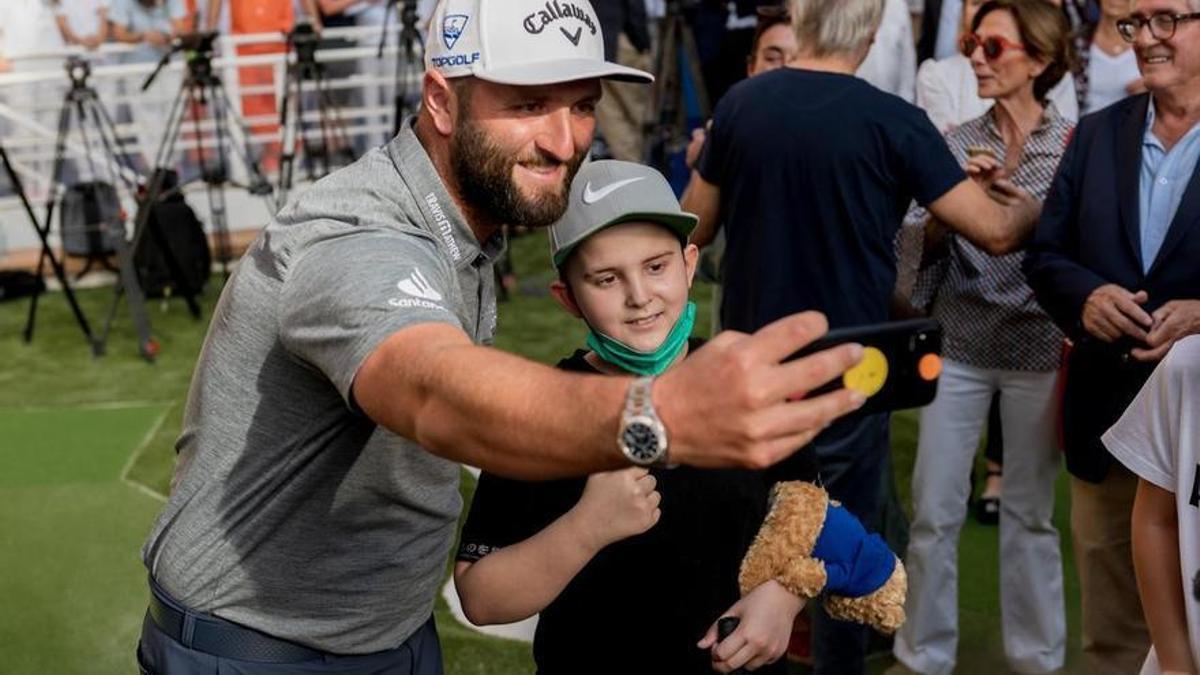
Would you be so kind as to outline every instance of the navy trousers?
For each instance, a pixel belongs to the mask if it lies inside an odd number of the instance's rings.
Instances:
[[[146,613],[136,657],[141,675],[300,675],[323,673],[337,673],[345,675],[444,675],[438,634],[432,617],[403,644],[394,649],[363,655],[337,655],[327,654],[311,660],[295,663],[268,663],[245,661],[220,657],[193,649],[173,639],[157,626],[149,613]]]

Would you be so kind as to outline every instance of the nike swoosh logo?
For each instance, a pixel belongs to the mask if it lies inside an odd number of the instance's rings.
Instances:
[[[629,179],[623,180],[609,185],[598,190],[593,190],[590,181],[585,185],[584,192],[582,196],[582,200],[585,204],[590,205],[594,204],[621,188],[644,179],[646,177],[637,177]]]

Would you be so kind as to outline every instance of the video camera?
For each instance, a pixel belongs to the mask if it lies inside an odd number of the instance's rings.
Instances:
[[[287,34],[287,42],[295,49],[298,62],[310,64],[315,62],[315,54],[320,45],[320,38],[311,23],[298,23],[292,31]]]
[[[214,50],[214,43],[218,35],[216,31],[190,33],[181,35],[172,40],[169,50],[163,55],[155,69],[143,83],[141,90],[146,91],[152,84],[174,54],[185,52],[185,59],[190,75],[196,80],[207,80],[213,76],[211,61]]]
[[[199,32],[184,34],[177,37],[171,42],[171,53],[182,51],[196,52],[203,55],[211,56],[214,50],[214,43],[219,34],[214,31],[209,32]]]
[[[86,59],[76,55],[70,55],[64,63],[64,67],[72,84],[75,88],[86,86],[86,83],[91,74],[91,63]]]
[[[401,19],[402,25],[416,25],[418,18],[418,4],[417,0],[390,0],[395,4],[401,5]]]

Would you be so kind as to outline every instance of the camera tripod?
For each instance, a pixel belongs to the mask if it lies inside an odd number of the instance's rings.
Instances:
[[[646,163],[657,168],[665,174],[670,175],[670,157],[684,151],[689,141],[687,124],[689,107],[686,93],[689,87],[694,93],[698,115],[705,120],[711,113],[694,36],[683,15],[682,0],[668,0],[659,33],[659,52],[655,63],[657,76],[652,89],[645,130],[646,148]]]
[[[154,169],[145,198],[139,209],[134,235],[134,250],[140,240],[153,207],[163,195],[165,181],[186,116],[189,110],[197,142],[196,152],[200,168],[200,178],[206,186],[218,259],[227,278],[232,255],[224,190],[226,186],[242,187],[252,194],[267,199],[269,213],[274,205],[269,202],[273,189],[263,174],[248,144],[249,134],[231,104],[221,79],[214,71],[212,65],[213,44],[217,33],[187,34],[175,40],[170,51],[164,55],[141,89],[148,89],[175,53],[185,53],[186,73],[182,86],[171,106],[164,135],[154,159]],[[228,172],[227,147],[231,147],[243,164],[250,177],[249,185],[239,185],[231,180]],[[199,316],[199,307],[195,300],[195,289],[190,288],[172,261],[173,256],[167,254],[172,273],[194,316]],[[202,119],[210,103],[215,135],[215,151],[210,155],[203,142]],[[245,144],[241,145],[229,139],[239,132]],[[183,184],[173,189],[182,190]]]
[[[123,185],[130,198],[136,198],[139,187],[137,170],[128,156],[119,151],[120,143],[113,120],[88,81],[91,74],[90,65],[85,59],[70,57],[64,66],[72,85],[65,95],[58,122],[52,178],[45,209],[45,222],[39,228],[39,236],[45,241],[51,229],[63,182],[67,143],[74,116],[83,145],[83,153],[90,176],[99,180],[101,166]],[[133,252],[127,245],[124,218],[119,207],[107,222],[98,222],[96,236],[102,248],[107,245],[117,255],[120,281],[138,336],[139,353],[151,360],[157,351],[157,344],[152,335],[133,261]],[[95,338],[84,328],[95,356],[104,355],[112,323],[110,318],[99,338]],[[32,341],[40,290],[32,296],[24,334],[26,342]],[[42,277],[46,260],[50,260],[52,267],[60,266],[51,249],[43,245],[37,267],[37,278]],[[104,161],[98,163],[93,156],[89,124],[99,141]],[[73,305],[73,293],[66,277],[58,279]],[[95,257],[89,254],[88,268]]]
[[[310,181],[330,173],[333,168],[333,157],[338,153],[353,157],[341,112],[330,92],[325,76],[325,66],[316,60],[316,52],[319,47],[319,38],[310,24],[300,24],[287,36],[288,50],[295,53],[295,61],[289,62],[281,107],[282,150],[277,203],[282,208],[293,185],[297,131],[303,144],[306,175]],[[310,99],[315,99],[319,142],[315,144],[304,120],[306,92]],[[318,176],[314,169],[315,160],[321,161],[322,171]],[[305,92],[305,81],[311,82],[311,91]]]
[[[392,136],[398,134],[405,119],[416,113],[418,106],[409,93],[409,84],[415,79],[418,83],[424,71],[425,44],[418,28],[417,0],[385,0],[388,2],[378,54],[381,59],[386,45],[391,15],[398,5],[401,23],[394,77],[394,114]]]
[[[25,191],[22,183],[4,147],[0,143],[0,161],[3,165],[9,181],[20,200],[31,225],[37,233],[42,247],[42,260],[49,260],[55,277],[61,285],[66,299],[85,339],[96,356],[103,352],[93,334],[85,315],[79,305],[61,262],[53,251],[48,238],[48,228],[44,229],[40,224]],[[28,325],[24,337],[27,343],[32,338]],[[39,273],[37,280],[41,281],[42,263],[39,261]]]

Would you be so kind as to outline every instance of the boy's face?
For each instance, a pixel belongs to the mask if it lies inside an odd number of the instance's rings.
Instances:
[[[752,77],[785,66],[788,61],[796,56],[798,49],[796,38],[790,22],[776,24],[762,33],[747,74]]]
[[[562,305],[575,316],[585,319],[592,328],[639,351],[651,352],[662,344],[679,318],[686,305],[699,251],[692,244],[682,248],[678,239],[668,228],[652,223],[632,222],[613,226],[594,234],[577,247],[568,261],[564,276],[567,282],[557,281],[552,286],[552,292]]]

